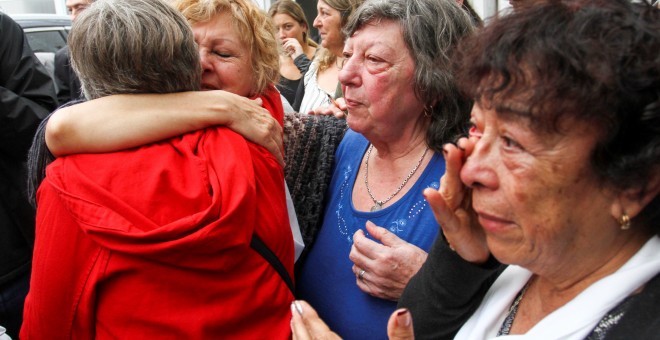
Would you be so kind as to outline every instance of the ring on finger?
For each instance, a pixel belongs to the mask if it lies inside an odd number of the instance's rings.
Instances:
[[[364,281],[364,275],[366,271],[363,269],[362,268],[359,272],[358,277],[359,280]]]

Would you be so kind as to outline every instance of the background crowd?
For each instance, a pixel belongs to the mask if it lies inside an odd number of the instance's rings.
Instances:
[[[660,11],[655,4],[622,0],[514,1],[512,11],[482,23],[466,2],[450,0],[318,0],[313,26],[320,31],[319,43],[309,37],[309,22],[297,2],[277,0],[266,13],[249,0],[68,0],[74,21],[67,47],[56,55],[57,98],[50,78],[31,52],[19,27],[1,12],[0,89],[5,148],[2,152],[2,256],[0,282],[0,335],[25,338],[213,338],[480,339],[504,337],[558,339],[660,338],[660,136]]]

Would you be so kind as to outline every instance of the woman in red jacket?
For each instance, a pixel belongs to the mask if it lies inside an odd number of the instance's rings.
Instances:
[[[226,128],[209,128],[141,147],[114,153],[73,155],[60,158],[51,163],[38,193],[37,231],[31,285],[25,308],[25,319],[20,338],[81,338],[180,339],[289,337],[289,305],[293,298],[290,288],[276,268],[251,246],[256,234],[274,255],[286,275],[292,276],[294,251],[285,202],[282,167],[273,155]],[[123,93],[167,93],[196,90],[200,87],[222,86],[239,94],[258,96],[281,122],[282,112],[278,94],[267,77],[255,88],[244,72],[251,74],[248,50],[231,21],[237,11],[252,11],[254,6],[243,0],[226,7],[217,7],[206,22],[231,46],[221,53],[200,47],[202,66],[211,58],[221,58],[230,53],[234,56],[215,64],[225,72],[220,75],[200,74],[200,61],[193,33],[182,15],[164,2],[148,0],[99,0],[80,16],[73,27],[70,38],[71,55],[88,99]]]

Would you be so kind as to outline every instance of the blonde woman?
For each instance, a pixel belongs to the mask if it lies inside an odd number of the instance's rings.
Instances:
[[[339,70],[343,61],[342,53],[344,45],[345,36],[342,30],[352,12],[361,4],[364,0],[319,0],[317,4],[317,15],[312,25],[317,28],[321,37],[321,48],[318,52],[303,79],[304,83],[299,89],[293,109],[302,113],[310,113],[315,109],[319,107],[333,104],[333,100],[342,96],[341,90],[338,79]]]
[[[280,64],[280,79],[277,88],[290,103],[294,103],[297,88],[303,73],[309,68],[310,62],[317,50],[317,43],[309,38],[309,25],[301,6],[294,1],[290,0],[280,0],[272,4],[268,12],[273,21],[277,32],[277,36],[281,43]]]

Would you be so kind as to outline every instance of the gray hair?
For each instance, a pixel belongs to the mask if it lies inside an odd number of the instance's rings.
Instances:
[[[184,17],[173,7],[161,0],[98,0],[82,13],[73,24],[69,39],[69,45],[73,68],[79,76],[86,99],[93,99],[114,94],[139,93],[166,93],[195,90],[199,89],[201,81],[201,69],[197,49],[191,28]]]
[[[426,106],[425,113],[432,117],[427,133],[427,143],[434,151],[441,152],[443,144],[451,141],[464,132],[468,121],[472,102],[460,95],[452,69],[453,63],[452,55],[460,39],[472,33],[474,29],[472,18],[452,0],[367,0],[353,14],[344,28],[345,35],[349,37],[366,24],[375,23],[381,20],[393,20],[400,25],[403,39],[415,61],[414,89],[417,97]]]

